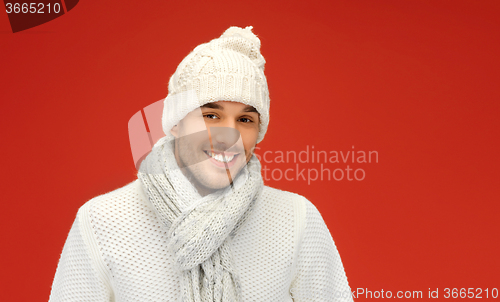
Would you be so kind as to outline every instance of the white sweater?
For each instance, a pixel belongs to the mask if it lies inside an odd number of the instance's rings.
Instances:
[[[50,297],[51,302],[149,301],[153,302],[170,301],[180,301],[180,274],[173,259],[173,254],[167,247],[167,231],[146,197],[140,181],[136,180],[122,188],[94,198],[81,207],[66,241],[56,272]],[[302,196],[264,186],[262,197],[256,201],[254,211],[230,243],[235,268],[240,279],[243,301],[352,301],[350,290],[340,257],[325,223],[315,206]]]

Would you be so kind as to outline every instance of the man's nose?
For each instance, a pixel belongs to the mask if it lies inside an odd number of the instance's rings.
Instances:
[[[240,135],[239,131],[234,127],[220,126],[222,127],[209,127],[209,131],[211,139],[213,145],[221,146],[222,145],[227,149],[236,144],[239,139]]]

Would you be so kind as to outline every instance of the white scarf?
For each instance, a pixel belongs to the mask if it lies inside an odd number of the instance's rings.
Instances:
[[[262,191],[263,185],[260,162],[254,155],[233,181],[233,185],[203,197],[199,195],[193,186],[178,167],[173,151],[173,140],[158,141],[151,152],[141,164],[138,175],[147,193],[148,198],[153,205],[162,221],[168,226],[169,245],[174,253],[176,261],[182,273],[182,302],[202,302],[223,301],[230,302],[241,301],[241,288],[233,266],[228,242],[236,233],[250,213],[255,202]]]

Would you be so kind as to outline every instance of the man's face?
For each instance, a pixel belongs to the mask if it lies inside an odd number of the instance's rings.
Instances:
[[[252,156],[259,133],[259,115],[254,107],[240,103],[227,101],[218,101],[220,102],[209,103],[191,112],[170,131],[175,136],[175,154],[177,162],[182,171],[198,190],[201,195],[205,195],[228,186]]]

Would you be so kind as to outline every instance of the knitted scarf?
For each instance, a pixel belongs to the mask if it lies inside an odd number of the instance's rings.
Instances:
[[[161,219],[168,227],[169,246],[174,253],[176,261],[182,273],[182,302],[204,302],[221,301],[230,302],[241,301],[241,288],[232,263],[229,243],[250,213],[255,202],[262,191],[263,185],[260,164],[255,154],[234,180],[232,185],[206,196],[201,197],[193,186],[178,167],[173,151],[173,140],[164,139],[156,144],[150,154],[145,158],[140,167],[138,175],[150,201]]]

